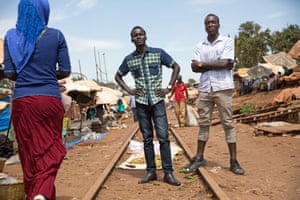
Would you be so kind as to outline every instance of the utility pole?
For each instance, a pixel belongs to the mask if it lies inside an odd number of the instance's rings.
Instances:
[[[94,46],[94,55],[96,67],[96,77],[97,83],[99,83],[98,70],[98,66],[96,56],[96,49]]]
[[[99,64],[100,78],[101,82],[104,82],[102,76],[102,72],[103,74],[101,67],[100,57],[100,53],[98,50],[98,56]]]
[[[81,81],[83,78],[81,69],[81,65],[80,60],[78,60],[79,64],[79,69]]]
[[[106,81],[107,82],[108,82],[107,71],[105,57],[105,53],[103,53],[103,60],[105,69]]]

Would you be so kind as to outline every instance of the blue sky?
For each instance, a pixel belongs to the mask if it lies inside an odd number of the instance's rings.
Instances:
[[[140,25],[144,27],[147,33],[147,45],[155,47],[160,47],[164,49],[179,63],[184,82],[191,78],[198,80],[198,74],[193,73],[190,68],[190,62],[193,57],[196,44],[206,37],[203,21],[206,15],[210,13],[216,13],[220,18],[220,33],[224,35],[229,35],[233,37],[237,35],[239,26],[246,21],[251,21],[262,26],[262,30],[269,28],[272,32],[281,30],[292,24],[296,24],[300,25],[300,17],[299,15],[300,1],[296,0],[182,0],[49,0],[51,8],[50,17],[48,26],[60,29],[64,34],[68,43],[73,72],[79,72],[79,62],[80,64],[82,73],[86,75],[89,80],[96,79],[96,66],[95,62],[94,49],[96,49],[96,59],[100,66],[103,72],[107,71],[107,75],[108,81],[114,81],[114,75],[125,56],[134,50],[134,45],[131,43],[129,34],[132,27],[136,25]],[[18,0],[0,0],[1,4],[0,19],[0,38],[4,38],[6,31],[10,28],[15,26],[17,15],[17,8]],[[166,86],[170,76],[170,69],[164,69],[164,83]],[[132,79],[130,73],[126,78],[132,84]],[[106,81],[106,75],[102,74],[102,80]]]

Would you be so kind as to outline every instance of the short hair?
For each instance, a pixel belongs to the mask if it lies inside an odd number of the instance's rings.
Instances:
[[[139,26],[134,26],[131,31],[130,34],[130,36],[133,36],[133,32],[137,29],[141,29],[144,33],[146,36],[146,32],[143,27]]]
[[[207,18],[211,16],[215,18],[216,18],[217,22],[220,23],[219,17],[216,15],[212,13],[209,14],[205,17],[204,24],[206,24]]]

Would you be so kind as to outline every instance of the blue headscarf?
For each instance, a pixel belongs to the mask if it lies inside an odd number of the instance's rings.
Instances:
[[[29,60],[35,48],[35,45],[39,36],[43,29],[45,29],[48,23],[50,9],[49,5],[48,0],[20,0],[18,7],[18,17],[16,27],[17,28],[11,29],[7,32],[6,38],[8,46],[9,52],[16,67],[16,72],[18,73],[25,67]]]

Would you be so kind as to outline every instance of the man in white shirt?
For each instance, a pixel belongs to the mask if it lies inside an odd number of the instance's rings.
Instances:
[[[191,64],[192,72],[201,73],[199,85],[199,99],[198,103],[199,121],[200,128],[199,129],[197,153],[189,167],[185,169],[185,173],[188,173],[196,171],[198,167],[205,165],[206,162],[203,156],[206,143],[208,139],[212,113],[215,105],[217,105],[220,117],[224,130],[227,144],[229,149],[230,157],[230,169],[233,173],[241,175],[245,173],[244,169],[241,168],[237,160],[236,151],[236,134],[232,118],[232,95],[234,87],[233,76],[232,72],[234,57],[234,41],[230,38],[222,36],[219,33],[220,24],[219,23],[219,17],[214,14],[208,14],[204,21],[207,34],[207,38],[198,44],[195,53],[195,58]]]

